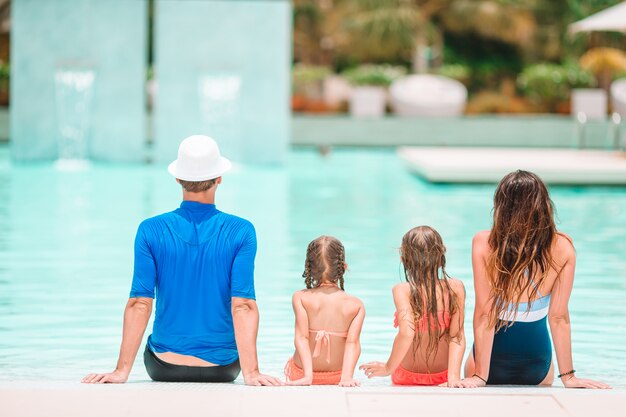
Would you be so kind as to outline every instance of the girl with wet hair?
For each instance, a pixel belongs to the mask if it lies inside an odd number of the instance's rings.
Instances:
[[[360,384],[353,378],[354,370],[361,351],[360,342],[360,334],[365,315],[363,303],[357,298],[349,295],[344,291],[344,274],[347,268],[344,246],[338,239],[330,236],[320,236],[308,245],[303,276],[306,289],[295,292],[292,299],[295,316],[295,353],[285,366],[285,374],[288,385],[337,385],[347,387],[354,387]]]
[[[390,356],[386,363],[378,362],[370,362],[360,367],[369,378],[392,375],[392,383],[398,385],[429,385],[458,386],[460,379],[460,369],[465,348],[464,325],[464,308],[465,290],[461,281],[449,277],[445,270],[446,259],[445,254],[446,250],[439,232],[428,226],[420,226],[412,229],[403,236],[400,252],[406,282],[396,285],[393,289],[393,296],[396,307],[395,325],[399,330],[394,342]]]
[[[498,185],[494,197],[493,222],[492,229],[475,234],[472,246],[472,258],[475,292],[474,331],[475,344],[466,362],[463,387],[480,387],[488,384],[541,385],[552,385],[554,378],[554,366],[552,362],[552,344],[555,348],[561,382],[568,388],[609,388],[604,383],[578,378],[575,373],[572,357],[570,319],[568,305],[573,285],[576,255],[571,238],[557,230],[554,222],[553,205],[546,186],[536,174],[519,170],[505,176]],[[548,323],[552,337],[551,345]]]

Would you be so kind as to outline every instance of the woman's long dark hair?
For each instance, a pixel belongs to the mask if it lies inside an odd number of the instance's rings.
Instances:
[[[403,237],[400,252],[406,280],[410,286],[410,301],[413,314],[413,323],[417,324],[420,320],[425,320],[429,337],[426,349],[426,361],[428,362],[429,357],[437,353],[441,338],[450,337],[449,326],[439,322],[439,313],[443,310],[452,316],[458,308],[456,295],[450,286],[445,268],[446,260],[445,255],[446,249],[439,233],[434,229],[428,226],[419,226],[408,231]],[[416,325],[415,340],[415,348],[417,349],[422,341]],[[437,298],[438,289],[441,299],[443,305],[438,305]]]
[[[490,313],[490,324],[498,329],[508,326],[511,322],[497,319],[507,310],[510,304],[514,305],[514,315],[518,311],[521,298],[526,294],[530,300],[536,299],[538,291],[551,269],[555,267],[551,253],[551,248],[557,232],[554,220],[554,208],[546,186],[538,176],[530,172],[519,170],[505,176],[498,185],[494,197],[493,224],[488,241],[492,252],[487,260],[487,270],[491,285],[491,293],[492,307]]]

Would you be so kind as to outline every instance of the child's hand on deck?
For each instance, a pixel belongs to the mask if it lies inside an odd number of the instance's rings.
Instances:
[[[369,378],[376,377],[383,377],[391,375],[391,373],[387,367],[386,363],[378,362],[370,362],[362,365],[358,368],[364,371],[365,375]]]
[[[483,379],[476,376],[471,376],[473,377],[465,378],[460,381],[459,385],[458,385],[454,387],[461,388],[478,388],[485,387],[486,383]]]
[[[286,385],[293,386],[308,386],[312,384],[312,377],[308,377],[304,377],[296,380],[290,381],[291,380],[286,381]]]
[[[462,388],[462,381],[459,379],[455,379],[457,380],[449,380],[445,382],[438,385],[439,387],[458,388]]]
[[[360,382],[353,379],[353,378],[349,378],[351,379],[341,380],[338,385],[338,386],[343,387],[358,387],[360,386]]]

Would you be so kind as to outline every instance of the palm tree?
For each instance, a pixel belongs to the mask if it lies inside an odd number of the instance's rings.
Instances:
[[[443,47],[443,31],[455,33],[464,33],[473,32],[483,38],[494,39],[518,46],[522,49],[532,44],[536,30],[536,24],[533,9],[537,1],[531,0],[352,0],[345,21],[345,28],[357,41],[350,45],[349,52],[367,60],[388,60],[400,56],[412,61],[414,72],[426,72],[428,64],[427,51],[431,51],[431,59],[441,55]]]
[[[514,0],[485,1],[471,0],[458,0],[451,3],[449,7],[440,14],[441,23],[449,32],[463,33],[472,32],[483,38],[497,40],[524,48],[531,45],[536,29],[536,21],[532,9],[534,1]]]
[[[416,72],[424,72],[426,68],[425,52],[429,43],[440,46],[442,37],[438,29],[433,23],[433,16],[445,9],[453,1],[449,0],[354,0],[345,4],[345,13],[344,30],[350,35],[350,39],[359,40],[349,45],[349,52],[361,59],[368,60],[391,60],[401,57],[406,60],[413,61],[413,67]]]

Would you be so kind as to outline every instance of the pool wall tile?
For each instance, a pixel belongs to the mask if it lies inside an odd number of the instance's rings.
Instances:
[[[11,124],[10,128],[12,155],[15,160],[50,160],[57,157],[61,115],[57,108],[58,98],[55,76],[59,70],[76,70],[92,72],[94,76],[91,99],[86,111],[87,154],[93,159],[111,161],[139,161],[145,159],[145,97],[147,6],[146,0],[53,0],[14,0],[12,4],[11,71]]]
[[[158,84],[155,112],[155,131],[154,160],[164,162],[175,159],[178,145],[185,136],[202,133],[212,136],[219,144],[223,154],[236,161],[258,163],[280,163],[285,159],[289,141],[290,112],[289,108],[291,51],[291,5],[289,1],[192,1],[156,0],[155,46],[156,77]]]

